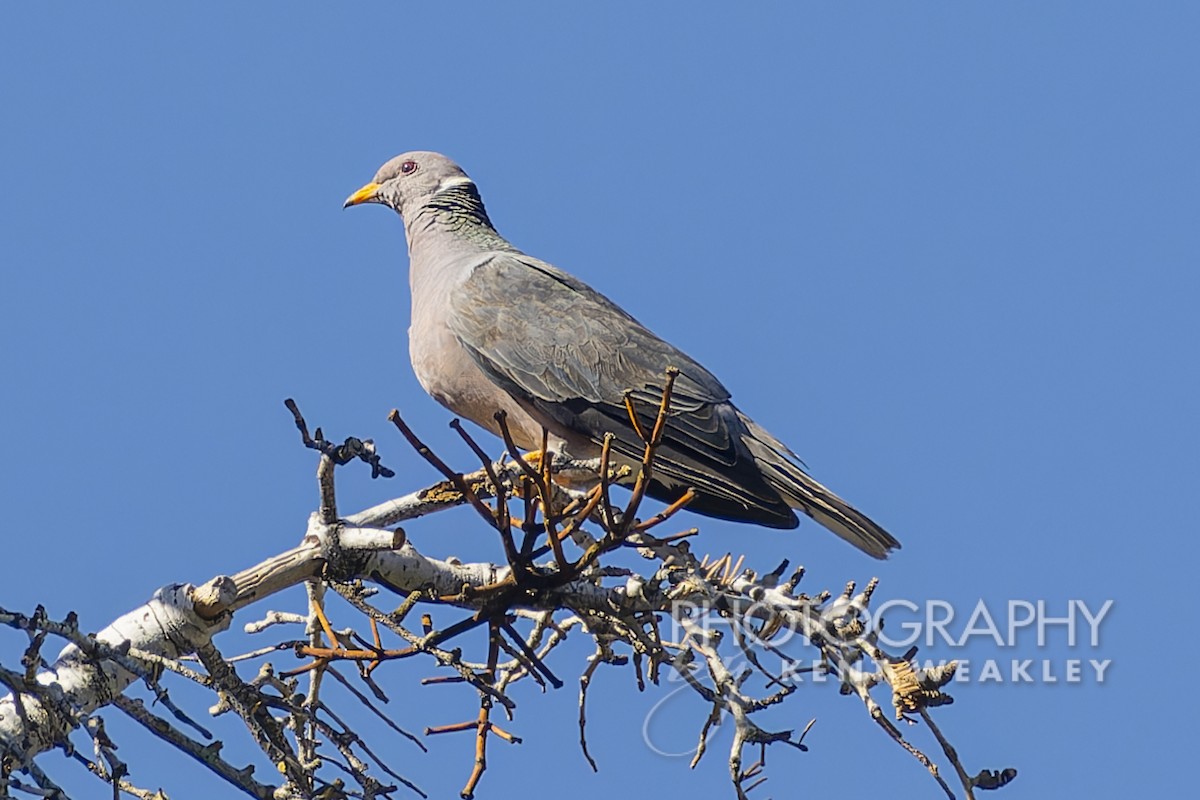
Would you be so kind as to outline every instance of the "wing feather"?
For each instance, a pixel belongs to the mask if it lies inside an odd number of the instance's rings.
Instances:
[[[579,280],[539,260],[514,253],[498,253],[480,265],[451,297],[451,329],[482,370],[503,389],[570,429],[599,442],[607,431],[616,435],[615,448],[629,458],[640,458],[643,444],[630,424],[623,397],[630,391],[643,428],[654,424],[668,366],[679,369],[656,469],[660,476],[659,495],[677,495],[690,485],[701,493],[693,508],[716,516],[745,517],[748,512],[761,514],[765,523],[790,528],[797,520],[781,497],[765,482],[742,438],[748,433],[724,386],[698,363],[648,330],[620,307]]]

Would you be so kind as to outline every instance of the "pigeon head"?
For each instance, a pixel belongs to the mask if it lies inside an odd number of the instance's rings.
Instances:
[[[380,167],[372,181],[351,195],[344,203],[344,207],[368,203],[379,203],[387,206],[404,216],[426,204],[430,199],[441,193],[456,188],[469,187],[474,191],[474,183],[458,165],[441,154],[424,151],[412,151],[397,156]]]

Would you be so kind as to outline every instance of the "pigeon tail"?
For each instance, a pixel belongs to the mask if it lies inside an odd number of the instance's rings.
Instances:
[[[900,549],[901,543],[880,526],[802,470],[790,450],[764,429],[744,415],[738,413],[749,432],[743,441],[757,462],[765,482],[784,499],[789,506],[800,511],[867,554],[879,559],[886,559],[890,550]]]

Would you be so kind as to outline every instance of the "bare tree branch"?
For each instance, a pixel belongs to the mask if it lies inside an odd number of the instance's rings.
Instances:
[[[659,682],[664,666],[709,708],[694,760],[705,755],[711,725],[728,718],[734,730],[727,763],[735,795],[742,799],[765,781],[766,746],[781,743],[803,752],[809,729],[769,731],[757,722],[759,712],[785,702],[797,691],[796,674],[765,668],[762,658],[782,656],[785,637],[814,653],[845,694],[856,696],[879,728],[927,768],[948,797],[956,796],[936,765],[888,719],[872,692],[886,685],[898,719],[925,723],[968,798],[1012,781],[1015,770],[969,772],[930,712],[951,700],[943,691],[955,668],[920,669],[914,663],[915,652],[885,653],[869,611],[877,581],[811,596],[797,592],[803,568],[783,580],[787,561],[762,575],[728,552],[712,560],[692,554],[689,530],[661,537],[652,535],[686,505],[690,495],[643,521],[636,518],[669,408],[673,375],[669,373],[653,425],[629,402],[629,416],[645,440],[643,460],[636,474],[613,476],[607,440],[587,482],[578,483],[583,465],[557,463],[550,453],[527,461],[509,441],[509,457],[492,463],[460,425],[455,427],[482,466],[466,475],[452,470],[393,412],[391,419],[410,443],[446,480],[345,517],[338,515],[334,469],[355,460],[369,464],[373,477],[391,476],[369,439],[328,443],[319,427],[313,435],[295,403],[287,403],[305,445],[319,452],[318,503],[298,546],[228,576],[216,576],[202,585],[171,584],[94,636],[80,633],[74,616],[51,621],[40,608],[28,616],[0,608],[0,623],[30,636],[20,669],[0,668],[0,681],[10,693],[0,700],[0,798],[12,789],[59,792],[37,763],[40,755],[58,746],[74,752],[73,735],[88,736],[95,758],[79,757],[88,769],[118,790],[141,797],[158,796],[129,783],[98,713],[113,705],[171,747],[198,761],[242,793],[255,798],[391,797],[400,788],[422,794],[416,784],[385,763],[322,691],[323,676],[329,675],[397,732],[419,744],[374,703],[388,701],[374,676],[392,660],[426,659],[446,672],[427,682],[460,682],[479,698],[474,718],[427,727],[425,734],[475,733],[463,797],[474,796],[486,771],[489,739],[518,744],[522,739],[492,718],[495,708],[513,719],[509,687],[524,679],[557,689],[568,663],[549,663],[570,631],[578,628],[596,648],[579,673],[579,743],[592,770],[599,768],[587,749],[587,690],[600,665],[633,668],[639,684]],[[469,503],[502,540],[506,563],[468,562],[423,554],[395,524]],[[234,712],[278,772],[266,779],[224,761],[220,741],[200,742],[179,729],[178,722],[210,741],[212,735],[173,703],[162,681],[165,677],[194,681],[215,695],[214,714]],[[214,640],[241,610],[300,583],[308,585],[307,611],[267,611],[244,630],[262,636],[284,623],[305,622],[307,639],[278,642],[243,656],[223,656]],[[365,630],[335,629],[326,610],[325,589],[331,588],[358,613]],[[264,662],[252,678],[239,675],[237,666],[284,649],[301,658],[300,667],[280,673]],[[414,608],[432,604],[459,610],[461,617],[438,629],[426,614],[415,629],[407,619]],[[141,680],[175,719],[155,715],[123,692]],[[470,657],[454,642],[474,628],[487,631],[487,651]],[[632,498],[619,512],[608,495],[613,478],[632,479]],[[624,548],[634,548],[647,564],[637,571],[605,561]],[[49,638],[63,639],[67,646],[48,667],[40,652]],[[514,527],[526,535],[520,548],[513,539]],[[339,670],[348,666],[365,691]],[[403,598],[391,611],[379,600]],[[197,658],[203,671],[182,663]],[[524,507],[518,518],[509,503]]]

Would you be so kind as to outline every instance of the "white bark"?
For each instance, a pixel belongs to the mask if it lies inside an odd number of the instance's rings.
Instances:
[[[345,526],[324,526],[314,513],[301,545],[228,577],[219,575],[201,586],[174,584],[160,588],[148,602],[119,618],[94,637],[106,650],[128,650],[127,669],[106,658],[90,658],[74,643],[65,648],[50,669],[37,675],[36,681],[45,691],[0,697],[0,752],[23,764],[59,743],[93,711],[111,702],[137,679],[138,656],[159,656],[174,660],[193,653],[215,634],[228,628],[234,611],[327,571],[342,581],[358,578],[378,583],[403,596],[415,590],[431,590],[434,595],[458,595],[466,585],[477,589],[504,579],[510,568],[489,563],[470,563],[426,557],[405,541],[402,532],[369,527],[362,523],[390,524],[461,504],[462,499],[449,488],[441,485],[392,500],[347,518]],[[584,605],[606,605],[614,596],[585,581],[562,589],[562,597]],[[399,550],[381,550],[399,544]]]
[[[217,576],[201,586],[171,584],[91,638],[66,625],[31,620],[0,610],[0,623],[63,636],[72,643],[30,684],[24,675],[0,669],[0,682],[16,691],[0,699],[0,768],[25,768],[35,779],[48,781],[33,759],[62,742],[96,710],[113,702],[139,677],[155,683],[161,666],[183,672],[221,692],[221,704],[237,706],[259,744],[288,778],[274,789],[220,759],[217,750],[195,744],[171,729],[159,734],[253,797],[313,795],[307,771],[320,760],[303,751],[289,756],[278,721],[257,718],[253,709],[290,701],[288,691],[269,697],[257,694],[257,681],[279,681],[267,666],[247,685],[212,644],[212,636],[228,628],[236,611],[297,584],[317,579],[331,583],[376,623],[390,628],[408,641],[410,652],[428,653],[480,691],[483,720],[493,700],[511,709],[505,687],[524,676],[561,684],[541,661],[573,625],[580,624],[595,641],[598,651],[581,684],[580,739],[586,750],[583,727],[586,683],[599,661],[619,662],[611,646],[620,643],[632,649],[640,680],[643,660],[655,682],[660,665],[677,671],[714,710],[700,737],[700,758],[711,723],[729,713],[735,729],[728,767],[739,798],[753,773],[741,770],[743,746],[783,741],[804,749],[792,731],[765,732],[750,716],[789,695],[794,686],[756,700],[742,687],[750,672],[733,673],[721,651],[721,635],[696,625],[697,615],[721,615],[746,628],[798,631],[838,674],[844,688],[860,698],[876,723],[931,771],[949,796],[951,792],[930,762],[884,717],[869,691],[882,682],[893,688],[893,703],[926,717],[948,675],[918,674],[896,667],[866,669],[892,659],[878,650],[871,630],[864,631],[860,612],[868,607],[875,581],[855,596],[852,584],[831,604],[829,592],[812,598],[794,593],[802,570],[781,581],[786,563],[767,575],[741,569],[728,555],[710,564],[696,560],[682,534],[661,541],[638,530],[604,534],[609,547],[632,545],[654,566],[648,575],[636,575],[592,561],[568,582],[556,568],[514,560],[520,573],[512,579],[512,566],[426,557],[394,524],[461,504],[466,500],[448,481],[336,520],[331,464],[322,460],[322,501],[299,545],[231,576]],[[532,615],[538,622],[528,640],[505,641],[492,607],[493,642],[512,659],[497,666],[495,649],[489,665],[464,661],[459,652],[438,648],[435,635],[419,636],[401,626],[403,614],[384,614],[341,585],[354,580],[373,582],[403,597],[406,611],[417,599],[439,599],[466,608],[478,607],[497,591],[544,578],[535,591],[511,594],[507,611]],[[378,796],[380,787],[345,743],[337,746],[368,798]],[[658,620],[671,617],[688,633],[683,643],[660,640]],[[492,488],[483,472],[463,476],[471,492],[486,498]],[[937,737],[962,779],[969,798],[974,784],[939,733]],[[176,660],[197,653],[210,675],[193,674]],[[490,465],[499,481],[510,482],[519,470],[510,463]],[[292,730],[325,723],[291,709]],[[597,546],[597,540],[575,528],[574,543],[586,552]],[[320,661],[320,629],[311,613],[305,620]],[[697,679],[694,661],[698,654],[707,668],[710,686]],[[122,700],[126,714],[146,716],[140,705]],[[309,697],[315,699],[321,672],[312,670]],[[472,791],[483,764],[478,759],[466,792]],[[557,611],[573,612],[569,620],[554,622]],[[545,491],[581,496],[555,485]],[[1006,773],[995,778],[1001,786],[1012,778]],[[745,655],[766,675],[747,649]]]
[[[138,675],[109,658],[97,659],[75,644],[69,644],[60,654],[50,669],[37,675],[36,682],[47,689],[40,697],[22,693],[18,699],[11,694],[0,700],[0,749],[24,763],[37,754],[51,748],[92,711],[110,702],[137,679]],[[127,649],[133,659],[142,653],[174,659],[194,651],[198,645],[229,626],[229,617],[214,621],[205,621],[195,611],[192,585],[174,584],[159,589],[150,601],[119,618],[95,636],[96,641],[119,651]]]

